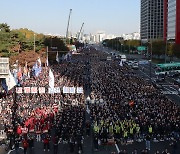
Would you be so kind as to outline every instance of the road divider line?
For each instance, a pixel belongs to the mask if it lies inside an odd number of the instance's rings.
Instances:
[[[115,146],[117,150],[118,154],[120,153],[120,152],[119,148],[117,144],[115,144]]]
[[[9,154],[14,151],[16,150],[14,149],[10,150],[7,154]],[[22,147],[20,147],[18,148],[23,150],[25,148]]]

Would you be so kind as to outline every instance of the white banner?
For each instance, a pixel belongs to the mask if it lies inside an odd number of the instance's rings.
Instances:
[[[16,93],[24,93],[22,92],[27,93],[37,93],[39,92],[41,94],[46,93],[46,91],[45,87],[23,87],[25,88],[20,87],[16,87]],[[63,87],[63,93],[70,94],[76,94],[74,93],[83,94],[84,92],[83,87]],[[60,87],[56,87],[52,88],[49,87],[48,89],[48,93],[52,94],[53,93],[61,93],[61,89]]]
[[[24,93],[30,93],[31,89],[30,91],[30,87],[24,87]]]
[[[45,93],[45,87],[39,87],[39,92],[40,94]]]
[[[75,87],[69,87],[69,93],[74,94],[75,93],[76,89]]]
[[[52,88],[48,88],[48,93],[52,94],[53,93],[61,93],[60,88],[61,87],[56,87]]]
[[[37,87],[31,87],[31,93],[37,93]]]
[[[16,93],[22,93],[22,87],[16,87]]]
[[[77,87],[76,92],[79,93],[84,93],[83,88],[84,87]]]
[[[69,93],[70,91],[70,87],[63,87],[63,93]]]
[[[54,89],[54,93],[61,93],[60,88],[61,87],[55,87]]]

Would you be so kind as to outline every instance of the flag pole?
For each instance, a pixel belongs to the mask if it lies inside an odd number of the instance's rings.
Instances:
[[[48,65],[49,62],[48,61],[48,45],[47,48],[47,58],[46,65],[48,68],[49,63]]]

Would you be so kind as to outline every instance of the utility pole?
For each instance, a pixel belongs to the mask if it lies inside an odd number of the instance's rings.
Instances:
[[[67,28],[66,35],[66,43],[69,43],[67,42],[68,38],[69,28],[69,24],[72,11],[72,9],[70,9],[70,11],[69,15]]]

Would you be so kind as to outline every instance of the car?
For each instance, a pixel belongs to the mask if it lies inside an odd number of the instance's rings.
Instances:
[[[174,79],[174,84],[180,86],[180,78],[179,78],[175,80]]]
[[[161,82],[165,81],[165,75],[164,74],[160,74],[156,77],[155,81],[157,82]]]
[[[128,66],[132,66],[133,62],[134,61],[127,61],[125,62]]]
[[[127,61],[126,55],[120,55],[121,59],[123,62]]]
[[[152,81],[153,86],[158,89],[162,89],[163,88],[162,85],[159,84],[154,81]]]
[[[139,67],[138,63],[133,63],[132,66],[133,69],[138,69]]]
[[[179,72],[169,72],[168,77],[177,77],[179,74]]]

